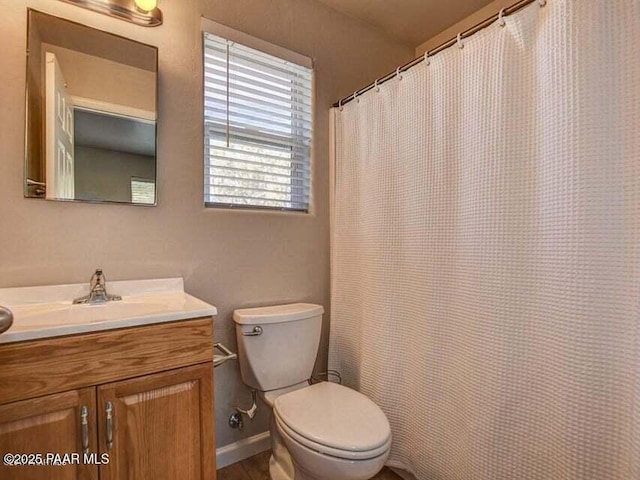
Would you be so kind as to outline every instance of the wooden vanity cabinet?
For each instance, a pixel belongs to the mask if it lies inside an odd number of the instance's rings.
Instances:
[[[82,432],[82,418],[85,413],[88,428],[88,422],[96,422],[95,388],[86,388],[0,405],[0,454],[4,456],[8,453],[25,455],[52,452],[81,452],[83,443]],[[97,465],[72,464],[61,466],[36,465],[44,459],[34,456],[25,460],[35,465],[15,466],[0,464],[0,477],[4,480],[54,480],[98,479],[98,469]],[[85,437],[90,450],[95,453],[97,444],[97,430],[87,428]]]
[[[104,385],[98,387],[98,404],[104,406],[98,414],[100,452],[110,452],[110,463],[100,466],[100,479],[118,480],[141,479],[175,479],[194,480],[215,478],[215,450],[212,431],[213,421],[213,403],[212,392],[213,364],[209,363]],[[112,441],[109,445],[107,431],[107,405],[112,405]]]
[[[215,454],[213,384],[213,351],[212,320],[208,318],[47,339],[0,345],[0,453],[79,453],[81,458],[78,464],[59,466],[0,466],[0,478],[10,480],[84,479],[95,480],[215,480]],[[98,462],[86,464],[83,454],[85,445]],[[108,463],[101,455],[108,454]]]

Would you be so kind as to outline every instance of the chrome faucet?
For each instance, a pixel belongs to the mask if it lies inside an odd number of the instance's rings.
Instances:
[[[106,290],[106,279],[101,269],[97,269],[90,279],[90,291],[88,295],[73,300],[73,304],[91,304],[89,305],[102,304],[111,301],[118,301],[122,300],[122,296],[112,295],[108,294]]]

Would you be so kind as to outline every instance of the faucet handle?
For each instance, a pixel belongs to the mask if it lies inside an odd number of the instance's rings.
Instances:
[[[106,279],[103,273],[102,269],[98,268],[100,269],[96,269],[90,280],[90,284],[92,289],[96,287],[100,286],[104,287],[106,283]]]

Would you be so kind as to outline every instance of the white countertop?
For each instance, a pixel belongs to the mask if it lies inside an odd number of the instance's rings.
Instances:
[[[98,305],[72,305],[73,299],[89,294],[89,284],[81,284],[12,288],[0,288],[0,305],[7,307],[14,313],[14,324],[5,332],[0,335],[0,344],[22,341],[159,323],[217,315],[217,308],[184,292],[184,283],[182,278],[107,282],[107,293],[122,296],[122,300]]]

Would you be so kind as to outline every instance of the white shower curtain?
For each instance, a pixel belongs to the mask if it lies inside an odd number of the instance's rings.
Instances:
[[[342,372],[344,383],[365,393],[382,407],[391,422],[394,438],[389,463],[415,474],[421,480],[588,480],[640,479],[640,0],[548,0],[543,8],[537,1],[505,19],[505,27],[495,24],[419,65],[335,111],[335,176],[332,241],[332,315],[329,366]]]

